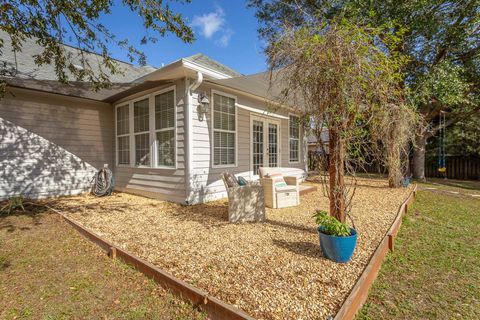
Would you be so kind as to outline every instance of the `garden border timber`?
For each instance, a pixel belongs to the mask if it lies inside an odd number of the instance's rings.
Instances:
[[[215,320],[255,320],[241,310],[214,297],[209,295],[207,292],[193,286],[183,281],[130,253],[112,244],[68,217],[63,213],[52,207],[46,206],[49,209],[60,215],[65,221],[86,238],[98,246],[113,259],[118,259],[126,264],[131,266],[148,277],[152,279],[164,288],[169,290],[173,294],[201,309],[207,313],[210,319]]]
[[[394,241],[397,235],[402,222],[403,217],[416,196],[417,188],[416,184],[406,199],[400,206],[395,218],[389,229],[380,242],[365,268],[347,297],[342,304],[340,309],[335,316],[333,320],[349,320],[354,319],[356,314],[361,308],[367,299],[369,291],[373,283],[377,276],[381,266],[389,250],[393,252],[394,246]]]

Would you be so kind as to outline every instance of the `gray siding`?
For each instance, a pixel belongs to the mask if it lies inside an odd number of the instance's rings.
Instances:
[[[176,102],[177,130],[176,141],[177,145],[176,152],[176,157],[177,165],[176,169],[144,168],[119,166],[115,166],[116,188],[117,190],[145,196],[162,200],[184,203],[186,198],[185,183],[185,151],[184,147],[185,143],[184,134],[184,97],[185,87],[184,80],[179,80],[174,83],[176,87]],[[116,105],[160,90],[163,88],[172,86],[168,85],[152,89],[124,99],[115,103]]]
[[[237,108],[237,166],[226,168],[213,168],[212,163],[211,149],[212,125],[212,113],[210,108],[203,122],[199,120],[197,109],[198,104],[197,99],[197,95],[202,92],[208,94],[210,101],[212,89],[236,96],[238,104],[257,109],[264,110],[268,109],[266,103],[222,88],[212,87],[207,85],[203,85],[194,93],[193,102],[193,161],[192,176],[195,198],[192,202],[197,203],[217,199],[227,196],[221,175],[225,171],[229,171],[237,175],[240,175],[249,180],[253,178],[253,173],[251,170],[251,137],[250,128],[252,115],[258,116],[262,116],[262,114],[250,111],[243,108]],[[288,119],[273,118],[263,115],[266,118],[279,122],[280,126],[281,159],[280,163],[281,171],[286,175],[297,175],[299,176],[304,174],[304,163],[303,140],[301,149],[300,162],[295,164],[289,163],[288,133]],[[281,114],[286,118],[289,112],[278,110],[272,111],[273,113]],[[303,131],[300,136],[303,137]]]
[[[124,167],[115,165],[115,119],[113,106],[88,100],[68,97],[19,89],[15,89],[15,97],[8,96],[0,102],[0,169],[2,174],[0,184],[0,199],[21,194],[32,197],[40,197],[75,194],[86,190],[95,171],[107,163],[114,169],[117,190],[133,193],[163,200],[185,203],[186,193],[185,171],[184,80],[179,80],[174,83],[176,87],[176,111],[177,121],[176,144],[176,169]],[[202,202],[224,197],[225,191],[220,175],[227,170],[249,179],[253,178],[251,167],[251,143],[250,128],[252,115],[260,116],[277,121],[280,125],[280,165],[284,174],[304,174],[304,143],[302,143],[301,161],[295,164],[289,163],[288,134],[288,119],[271,118],[266,115],[237,107],[237,166],[229,168],[213,168],[211,154],[211,109],[204,120],[200,121],[197,112],[197,97],[199,92],[205,92],[211,97],[211,86],[202,85],[194,94],[192,101],[193,121],[193,136],[192,182],[194,189],[192,203]],[[237,96],[237,103],[255,109],[264,110],[268,108],[264,102],[220,88],[214,89]],[[120,103],[163,89],[158,87],[118,101]],[[275,109],[275,113],[288,117],[288,112]]]
[[[12,94],[8,93],[0,102],[0,199],[21,195],[33,198],[74,194],[88,190],[93,173],[105,163],[113,167],[113,109],[109,104],[22,89],[10,89]]]

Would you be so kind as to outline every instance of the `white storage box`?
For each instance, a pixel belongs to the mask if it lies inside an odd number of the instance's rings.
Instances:
[[[281,208],[290,207],[298,205],[299,201],[298,200],[298,193],[296,188],[291,186],[287,186],[285,187],[277,187],[276,190],[276,196],[277,208]]]

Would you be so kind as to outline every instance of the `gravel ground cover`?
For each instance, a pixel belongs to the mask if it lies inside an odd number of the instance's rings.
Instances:
[[[260,223],[231,224],[227,222],[227,201],[222,200],[189,207],[118,192],[111,197],[97,198],[87,195],[50,200],[50,204],[63,211],[89,229],[180,278],[241,309],[257,319],[324,319],[329,315],[334,315],[366,265],[371,255],[392,222],[399,206],[407,196],[411,189],[389,189],[385,180],[361,179],[357,188],[352,211],[359,234],[357,247],[351,262],[344,264],[338,264],[326,259],[322,256],[312,214],[315,208],[328,209],[328,199],[323,195],[320,186],[316,192],[302,196],[300,207],[280,209],[267,209],[267,222]]]

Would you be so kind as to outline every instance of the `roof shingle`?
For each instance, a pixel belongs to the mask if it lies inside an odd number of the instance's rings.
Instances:
[[[0,63],[4,64],[12,77],[16,77],[25,79],[48,80],[58,80],[55,70],[54,64],[47,64],[40,66],[36,65],[34,61],[34,56],[42,53],[44,49],[37,42],[35,38],[27,38],[22,47],[22,51],[18,52],[14,52],[11,43],[10,38],[6,32],[0,30],[0,38],[4,41],[0,56]],[[150,66],[137,66],[118,60],[114,60],[117,64],[122,73],[110,74],[106,69],[105,71],[109,76],[111,82],[116,83],[123,83],[130,82],[157,69]],[[99,54],[84,52],[84,55],[93,70],[102,70],[102,58]],[[67,45],[63,45],[67,55],[71,55],[74,64],[81,66],[80,53],[82,52],[78,49]],[[76,81],[71,73],[67,71],[70,81]]]
[[[207,56],[201,53],[197,53],[197,54],[184,58],[184,60],[186,60],[199,64],[203,66],[228,75],[232,77],[237,77],[242,76],[242,74],[231,68],[215,60],[214,60]]]

